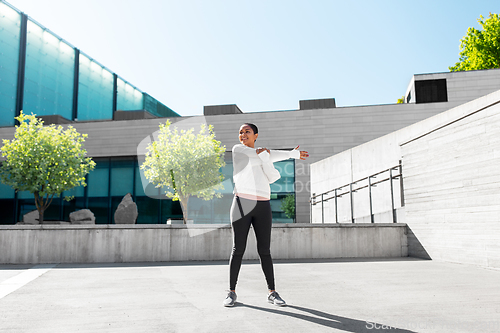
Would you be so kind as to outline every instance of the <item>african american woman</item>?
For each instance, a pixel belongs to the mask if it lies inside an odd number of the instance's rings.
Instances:
[[[246,123],[240,127],[239,134],[240,144],[235,145],[232,150],[233,158],[233,165],[234,197],[230,212],[230,217],[233,235],[233,245],[229,268],[229,292],[222,305],[229,307],[234,305],[237,298],[235,290],[243,255],[245,251],[250,226],[253,226],[257,242],[257,249],[260,259],[261,266],[264,273],[269,291],[267,298],[268,302],[280,306],[286,305],[286,303],[275,290],[274,271],[270,252],[272,221],[272,213],[270,203],[270,184],[274,182],[280,178],[280,172],[274,168],[273,163],[291,158],[304,160],[309,156],[307,152],[298,150],[298,146],[293,150],[289,151],[281,150],[270,150],[266,148],[254,148],[258,135],[258,128],[254,124]]]

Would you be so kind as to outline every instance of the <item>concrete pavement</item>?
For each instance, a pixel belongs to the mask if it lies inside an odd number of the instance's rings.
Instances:
[[[258,261],[246,261],[242,267],[237,290],[238,302],[234,308],[224,308],[222,304],[227,286],[228,272],[227,262],[188,262],[111,264],[10,265],[0,265],[0,332],[257,332],[500,332],[500,271],[464,265],[407,258],[392,259],[363,259],[308,261],[275,261],[275,272],[278,291],[290,306],[278,308],[266,302],[266,285]]]

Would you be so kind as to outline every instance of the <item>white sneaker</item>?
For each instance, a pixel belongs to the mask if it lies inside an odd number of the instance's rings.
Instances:
[[[286,306],[286,302],[282,299],[278,293],[279,292],[274,291],[268,295],[268,302],[278,306]]]
[[[235,292],[231,291],[229,291],[227,296],[223,303],[224,306],[226,307],[230,307],[234,306],[235,302],[236,302],[237,296]]]

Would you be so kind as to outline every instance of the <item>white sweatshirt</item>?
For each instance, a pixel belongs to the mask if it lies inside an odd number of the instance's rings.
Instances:
[[[280,178],[279,171],[275,169],[273,163],[291,158],[300,159],[300,150],[285,151],[279,150],[270,150],[270,155],[266,150],[257,155],[256,148],[251,148],[241,144],[237,144],[232,148],[233,160],[233,170],[234,194],[246,194],[263,197],[270,199],[270,184],[274,182]]]

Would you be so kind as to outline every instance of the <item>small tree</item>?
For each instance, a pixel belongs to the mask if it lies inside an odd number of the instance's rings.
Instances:
[[[225,147],[221,146],[221,142],[216,140],[212,124],[207,128],[203,123],[198,134],[193,133],[194,129],[185,130],[171,129],[171,124],[168,120],[166,124],[161,124],[157,140],[148,145],[145,160],[141,167],[147,180],[157,187],[167,187],[166,196],[175,201],[179,200],[182,206],[184,223],[187,223],[188,215],[188,202],[190,196],[195,196],[205,200],[209,200],[215,197],[222,197],[221,193],[215,191],[223,188],[222,183],[224,178],[219,169],[225,165],[224,158]]]
[[[85,175],[95,167],[95,163],[89,157],[85,157],[87,151],[82,147],[87,134],[79,134],[71,125],[65,130],[60,126],[51,125],[44,127],[42,120],[33,115],[26,115],[21,112],[20,116],[16,117],[20,124],[16,126],[13,140],[3,140],[2,155],[5,159],[0,167],[0,179],[3,183],[12,187],[17,191],[28,191],[34,194],[35,202],[39,215],[39,222],[43,224],[44,214],[55,196],[60,196],[62,192],[81,185],[86,186]]]
[[[461,40],[459,57],[459,62],[449,68],[450,71],[461,71],[487,69],[500,68],[500,15],[490,13],[486,20],[482,15],[478,21],[483,30],[472,28],[468,28],[467,33]]]
[[[281,200],[281,208],[284,212],[287,217],[295,220],[295,196],[296,195],[290,194]]]

